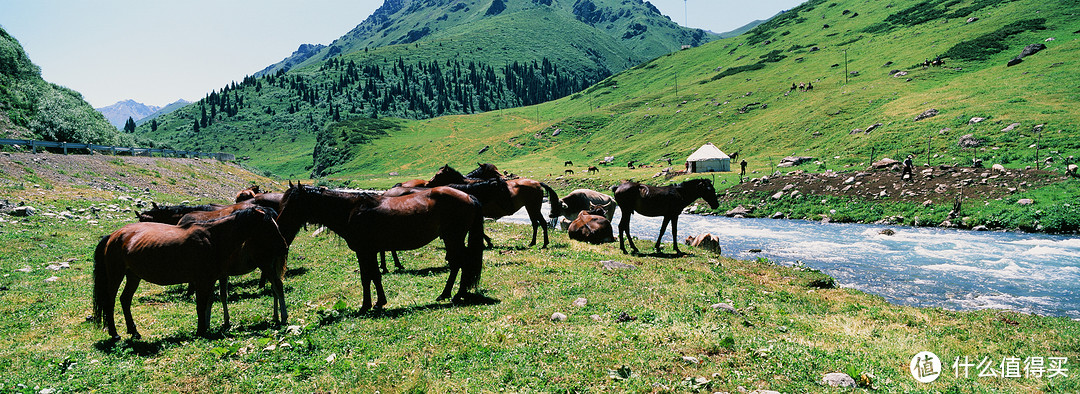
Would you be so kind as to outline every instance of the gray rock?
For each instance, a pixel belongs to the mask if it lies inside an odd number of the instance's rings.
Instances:
[[[772,199],[775,200],[781,199],[784,195],[784,192],[780,191],[782,192],[778,192],[771,196]]]
[[[1003,132],[1008,132],[1013,130],[1017,127],[1020,126],[1020,123],[1013,123],[1001,130]]]
[[[752,211],[740,205],[735,208],[726,212],[725,216],[729,217],[740,216],[744,216],[750,213]]]
[[[987,119],[984,117],[972,117],[968,122],[969,125],[979,123]]]
[[[587,299],[585,298],[578,298],[573,301],[571,305],[577,307],[583,307],[587,305]]]
[[[929,118],[935,116],[939,114],[939,110],[935,109],[932,108],[925,111],[919,115],[914,118],[914,121],[918,121]]]
[[[555,322],[562,322],[567,320],[568,319],[567,315],[564,314],[559,312],[556,312],[552,314],[550,319]]]
[[[962,148],[970,148],[979,147],[982,143],[982,141],[974,137],[973,134],[967,134],[959,138],[957,145]]]
[[[1034,203],[1035,202],[1031,199],[1025,198],[1017,201],[1017,204],[1020,205],[1030,205]]]
[[[872,167],[876,169],[882,169],[891,167],[898,164],[899,161],[889,158],[884,158],[877,161],[872,164]]]
[[[612,260],[606,260],[601,262],[603,269],[608,270],[631,269],[636,269],[637,267],[633,265],[622,263],[617,262]]]
[[[856,387],[856,383],[854,379],[850,376],[845,373],[836,372],[827,374],[823,378],[822,383],[829,386],[834,387]]]
[[[1022,58],[1036,53],[1047,48],[1044,44],[1030,44],[1025,47],[1021,52],[1018,58]]]
[[[734,314],[738,314],[738,311],[731,305],[727,303],[718,303],[711,305],[711,307],[716,310],[720,310],[728,312]]]
[[[866,128],[864,133],[867,134],[871,133],[874,130],[879,127],[883,125],[882,123],[876,123],[872,125],[871,125]]]
[[[783,219],[787,216],[782,212],[778,212],[780,211],[776,212],[772,215],[771,216],[772,219]]]

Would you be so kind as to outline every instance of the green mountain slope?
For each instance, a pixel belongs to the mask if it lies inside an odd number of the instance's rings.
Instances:
[[[41,77],[40,68],[32,63],[18,41],[0,27],[0,136],[8,138],[19,138],[71,142],[129,146],[137,142],[133,136],[121,133],[76,92],[67,88],[46,82]],[[141,141],[140,146],[150,146],[149,141]]]
[[[392,117],[422,119],[451,114],[466,114],[535,104],[567,96],[635,63],[646,53],[666,53],[678,47],[685,33],[687,42],[699,43],[712,37],[698,30],[683,30],[639,2],[630,1],[615,8],[604,6],[607,2],[587,3],[594,6],[578,13],[593,23],[607,22],[604,28],[615,29],[622,23],[641,21],[664,27],[644,28],[630,38],[615,37],[578,19],[579,15],[543,2],[509,3],[499,12],[476,11],[476,4],[461,7],[430,0],[397,10],[403,2],[387,1],[383,8],[348,35],[334,43],[327,52],[304,61],[286,60],[295,67],[246,78],[212,93],[199,102],[158,119],[158,126],[140,124],[137,133],[182,148],[231,152],[251,159],[250,164],[289,177],[324,176],[312,156],[317,133],[326,131],[331,123],[360,118]],[[374,21],[384,21],[378,31],[389,32],[419,20],[438,21],[440,12],[449,12],[457,16],[444,18],[437,28],[408,40],[361,41]],[[302,53],[317,53],[315,46]],[[659,33],[670,29],[671,38]],[[445,10],[435,6],[447,6],[458,11]]]
[[[394,172],[419,174],[446,163],[467,166],[478,161],[492,161],[512,170],[559,167],[564,160],[591,164],[606,156],[616,156],[616,163],[651,162],[667,157],[678,162],[706,141],[749,160],[751,169],[772,173],[780,158],[791,155],[814,157],[828,168],[865,167],[873,157],[915,155],[917,163],[966,164],[974,157],[1012,167],[1035,166],[1037,146],[1040,164],[1048,158],[1057,169],[1080,153],[1080,88],[1080,24],[1078,3],[1037,0],[989,0],[934,2],[903,0],[884,5],[847,0],[808,2],[737,37],[666,55],[611,77],[580,94],[534,107],[398,123],[398,130],[364,144],[350,144],[326,172],[347,180]],[[1008,68],[1006,64],[1030,44],[1043,44],[1047,48]],[[944,67],[923,67],[923,61],[944,55]],[[403,157],[386,154],[406,150],[419,153]],[[930,110],[938,115],[916,121],[917,116]],[[813,84],[811,91],[798,89],[799,84]]]
[[[284,61],[269,67],[256,75],[264,75],[284,69],[314,65],[340,54],[360,51],[365,49],[436,40],[451,40],[473,29],[477,24],[490,25],[501,16],[518,14],[517,22],[523,22],[533,12],[539,11],[543,16],[532,15],[557,24],[542,23],[529,34],[546,40],[545,44],[533,46],[532,50],[550,55],[553,49],[544,45],[563,40],[583,46],[562,54],[570,58],[582,52],[599,52],[604,58],[599,65],[615,72],[625,69],[627,63],[635,64],[678,49],[684,45],[696,46],[718,37],[697,29],[684,28],[673,22],[649,3],[638,0],[516,0],[386,0],[383,5],[358,26],[328,46],[311,46],[303,47]],[[612,48],[595,47],[590,50],[573,36],[562,35],[560,26],[581,23],[610,38]],[[529,42],[518,42],[512,36],[490,35],[476,50],[485,50],[492,46],[520,46]],[[615,54],[613,50],[624,56],[606,59]],[[536,58],[515,58],[519,61],[532,60]],[[503,19],[500,23],[513,23],[516,21]]]

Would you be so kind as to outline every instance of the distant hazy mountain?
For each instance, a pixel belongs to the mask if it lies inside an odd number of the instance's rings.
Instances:
[[[161,109],[161,107],[143,104],[130,99],[118,102],[112,105],[100,108],[95,108],[98,112],[102,113],[111,124],[119,129],[123,128],[128,118],[138,120],[152,114]]]
[[[119,132],[76,91],[47,82],[41,78],[40,68],[31,62],[19,42],[0,26],[0,135],[43,140],[102,144],[129,145],[138,142],[134,137]]]
[[[176,101],[158,109],[154,112],[148,115],[141,118],[133,118],[136,120],[136,124],[140,125],[158,117],[163,115],[168,114],[187,105],[192,103],[184,99],[180,99]],[[126,123],[126,117],[125,120]]]

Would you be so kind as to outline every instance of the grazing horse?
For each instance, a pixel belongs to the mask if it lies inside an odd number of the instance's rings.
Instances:
[[[291,243],[304,223],[322,224],[345,240],[350,249],[356,253],[364,292],[361,312],[372,308],[371,285],[375,286],[377,299],[373,306],[380,309],[386,302],[376,255],[379,251],[410,250],[425,246],[436,238],[441,238],[445,245],[447,262],[451,269],[446,285],[438,300],[449,298],[458,270],[462,272],[460,287],[453,301],[465,300],[468,291],[478,284],[482,268],[483,220],[479,201],[464,192],[448,187],[437,187],[398,197],[386,197],[371,193],[356,193],[335,191],[309,186],[291,184],[284,197],[284,206],[278,218],[285,240]]]
[[[524,206],[530,218],[533,228],[532,238],[529,246],[535,246],[538,228],[542,228],[544,240],[542,248],[546,248],[549,244],[548,227],[541,211],[545,190],[550,204],[549,218],[556,218],[562,214],[562,209],[555,191],[546,184],[527,178],[516,178],[506,182],[511,193],[511,199],[512,205],[505,207],[494,205],[487,205],[483,207],[485,217],[496,219],[512,214]],[[493,164],[480,164],[477,169],[469,173],[467,177],[486,179],[493,179],[501,177]],[[487,238],[488,247],[493,247],[489,238]]]
[[[716,193],[711,181],[704,179],[693,179],[677,184],[664,187],[651,186],[628,181],[612,187],[616,201],[621,208],[622,216],[619,226],[620,249],[626,254],[626,250],[623,244],[624,234],[634,253],[639,253],[630,234],[630,220],[634,211],[649,217],[663,216],[662,225],[655,246],[657,252],[661,252],[661,240],[669,222],[671,223],[671,230],[673,241],[673,247],[676,254],[681,254],[678,248],[677,224],[679,215],[683,209],[698,198],[703,198],[713,210],[718,207]]]
[[[595,244],[614,242],[613,230],[610,221],[604,217],[605,211],[602,206],[592,205],[589,210],[583,210],[579,212],[575,220],[571,222],[568,228],[568,235],[570,239]]]
[[[190,283],[196,287],[197,335],[205,336],[209,327],[213,283],[230,275],[249,272],[259,267],[264,278],[271,281],[274,294],[274,319],[278,319],[279,307],[282,323],[288,322],[282,280],[285,272],[288,246],[280,233],[272,215],[261,209],[251,208],[211,221],[178,226],[152,222],[142,222],[129,224],[101,239],[94,253],[93,321],[105,327],[112,338],[118,339],[114,318],[115,299],[121,283],[126,276],[126,284],[120,298],[128,332],[135,340],[141,337],[137,331],[131,314],[131,302],[141,280],[162,285]]]
[[[564,169],[564,174],[569,175],[573,175],[574,173],[575,172],[571,169],[566,169],[565,171]]]
[[[578,212],[589,209],[594,205],[599,206],[605,211],[601,214],[609,221],[610,221],[616,209],[617,204],[614,198],[600,192],[588,189],[575,189],[567,195],[559,200],[561,209],[562,217],[566,220],[562,222],[568,225],[570,221],[576,220]]]
[[[141,212],[136,215],[140,222],[154,222],[176,225],[184,215],[194,212],[205,211],[213,211],[222,208],[226,206],[215,204],[210,204],[194,206],[180,205],[172,205],[160,206],[152,202],[152,208],[148,210]]]
[[[573,166],[573,162],[570,160],[568,160],[564,162],[564,167],[567,166]]]
[[[494,179],[463,184],[451,184],[447,186],[464,192],[476,198],[482,206],[487,205],[495,204],[509,210],[512,205],[510,191],[505,180],[498,178]],[[427,188],[408,188],[396,186],[381,194],[385,197],[395,197],[407,195],[422,191],[429,189]],[[389,273],[386,264],[385,252],[380,252],[380,268],[383,273]],[[395,265],[397,269],[404,269],[395,251],[391,251]],[[454,171],[451,167],[449,171]]]
[[[595,166],[589,166],[587,169],[587,173],[594,173],[599,172],[599,168]]]

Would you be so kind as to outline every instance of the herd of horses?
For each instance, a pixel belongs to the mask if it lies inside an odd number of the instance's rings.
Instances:
[[[620,248],[626,254],[624,239],[638,253],[628,230],[632,213],[665,217],[654,248],[660,254],[662,237],[670,221],[673,239],[677,239],[677,218],[684,208],[700,197],[715,209],[718,205],[712,183],[702,178],[660,188],[628,181],[613,187],[614,197],[588,189],[578,189],[561,199],[549,185],[527,178],[506,179],[493,164],[482,164],[465,176],[448,166],[442,166],[430,180],[417,179],[401,183],[383,193],[338,191],[290,182],[287,190],[280,193],[262,192],[257,185],[239,192],[233,205],[157,206],[137,214],[139,222],[129,224],[101,238],[94,252],[93,321],[104,327],[113,340],[119,339],[114,320],[116,298],[123,282],[124,288],[119,296],[128,334],[140,339],[131,314],[132,298],[142,280],[160,285],[186,284],[195,297],[198,336],[207,336],[216,282],[223,311],[223,329],[230,327],[227,305],[230,276],[244,275],[259,268],[261,283],[271,282],[274,322],[288,323],[283,284],[289,247],[306,224],[319,224],[340,236],[356,255],[363,289],[361,312],[387,305],[381,275],[387,272],[384,255],[380,264],[378,255],[392,252],[398,269],[403,267],[394,252],[421,248],[439,237],[444,243],[449,276],[437,300],[451,299],[453,303],[471,302],[483,269],[483,250],[494,246],[484,232],[484,218],[496,219],[526,208],[533,230],[530,247],[535,246],[539,229],[543,229],[543,249],[549,245],[548,224],[541,211],[545,194],[550,205],[550,218],[565,217],[570,239],[600,244],[615,241],[610,221],[617,206],[623,211],[618,233]],[[456,294],[452,289],[459,273],[461,277]],[[674,241],[674,252],[682,254]]]

